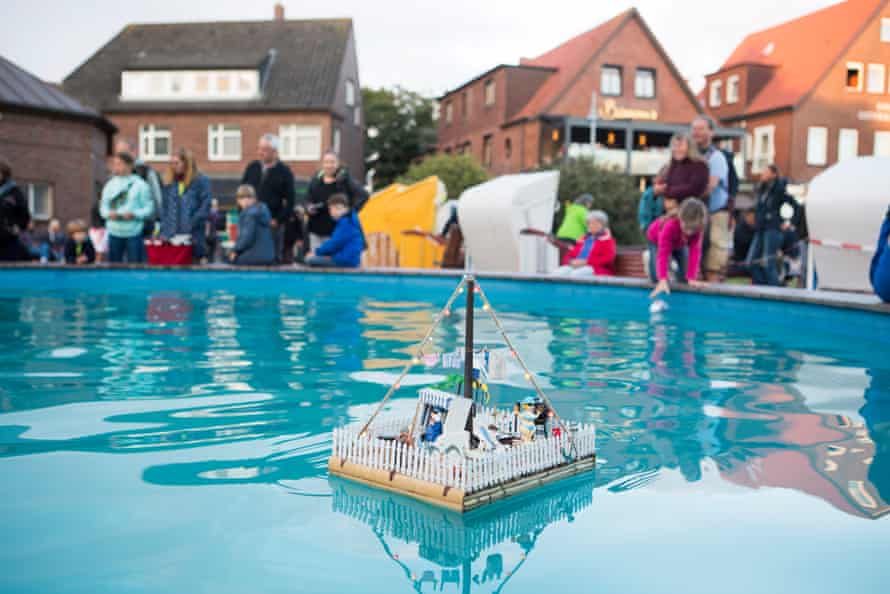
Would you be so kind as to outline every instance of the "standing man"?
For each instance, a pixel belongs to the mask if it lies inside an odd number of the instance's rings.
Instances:
[[[322,160],[322,169],[314,176],[309,185],[307,196],[309,218],[308,222],[309,240],[309,248],[313,252],[332,236],[336,223],[329,213],[328,201],[334,194],[344,194],[348,199],[350,209],[356,212],[361,210],[368,198],[368,193],[357,181],[353,179],[346,169],[341,166],[336,152],[329,150],[324,153]]]
[[[709,179],[704,199],[709,211],[708,223],[706,231],[707,249],[703,259],[706,280],[719,282],[723,277],[727,265],[731,241],[729,203],[729,165],[724,154],[712,143],[715,126],[713,119],[702,114],[691,123],[691,135],[708,165]]]
[[[265,203],[272,217],[269,225],[274,241],[276,262],[283,262],[282,250],[284,225],[293,209],[295,193],[295,186],[293,173],[279,158],[280,139],[275,135],[268,132],[261,137],[258,146],[258,159],[250,163],[244,173],[241,181],[242,185],[249,185],[253,187],[259,201]]]
[[[162,217],[163,212],[162,207],[163,197],[160,177],[156,170],[145,163],[139,156],[136,144],[129,139],[121,137],[116,140],[114,154],[125,153],[135,156],[133,172],[145,181],[148,185],[151,198],[154,205],[154,215],[144,221],[143,237],[150,237],[154,234],[155,225]]]
[[[27,260],[31,257],[26,245],[20,240],[20,234],[26,232],[31,220],[28,204],[22,191],[13,179],[11,165],[7,159],[0,155],[0,261]]]

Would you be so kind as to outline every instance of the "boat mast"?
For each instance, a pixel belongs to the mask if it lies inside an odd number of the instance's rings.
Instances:
[[[466,286],[467,295],[466,308],[465,341],[465,360],[463,385],[464,389],[464,397],[468,399],[473,399],[473,378],[474,354],[473,347],[474,339],[473,334],[475,282],[473,276],[468,275]]]

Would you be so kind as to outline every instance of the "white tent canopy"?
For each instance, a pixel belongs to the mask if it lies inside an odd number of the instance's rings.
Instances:
[[[807,222],[810,238],[824,245],[811,245],[819,288],[870,292],[869,267],[882,220],[890,199],[890,157],[864,157],[842,161],[811,180],[806,200]],[[866,249],[856,249],[859,245]]]
[[[551,229],[560,174],[556,171],[502,176],[467,190],[461,195],[458,206],[458,214],[466,248],[474,270],[485,272],[498,271],[502,272],[549,273],[558,266],[558,251],[543,238],[531,236],[520,236],[521,229],[532,228],[547,231]]]

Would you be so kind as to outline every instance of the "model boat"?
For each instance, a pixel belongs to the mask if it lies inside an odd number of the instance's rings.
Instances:
[[[560,417],[513,345],[483,290],[472,275],[465,275],[427,332],[413,356],[367,421],[335,429],[332,436],[332,453],[328,465],[330,474],[408,496],[435,505],[463,512],[593,469],[595,465],[595,427],[591,424],[570,423]],[[388,417],[380,414],[411,369],[423,361],[435,330],[448,317],[456,299],[466,293],[466,318],[462,382],[457,393],[430,388],[420,389],[412,415]],[[502,337],[510,357],[519,365],[534,394],[508,409],[488,407],[474,397],[486,371],[485,352],[476,353],[473,340],[475,301],[477,296],[481,299],[483,311],[489,314]]]

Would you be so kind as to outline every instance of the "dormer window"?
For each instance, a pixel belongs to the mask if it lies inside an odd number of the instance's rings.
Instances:
[[[127,101],[217,101],[254,99],[260,97],[259,84],[259,72],[255,70],[233,70],[177,71],[153,70],[151,71],[123,71],[121,75],[121,99]]]
[[[726,91],[726,100],[727,104],[736,104],[739,100],[740,75],[733,75],[728,77]]]
[[[354,82],[351,80],[347,80],[345,84],[345,101],[347,106],[351,107],[355,106],[356,98],[356,91]]]
[[[484,89],[484,95],[485,105],[488,107],[495,105],[496,96],[496,92],[495,81],[491,79],[485,82]]]
[[[710,82],[710,90],[709,105],[712,107],[717,107],[721,105],[722,101],[721,102],[722,81],[718,80]]]
[[[863,88],[863,73],[864,69],[863,64],[850,62],[851,63],[847,63],[845,87],[848,91],[855,92],[861,92]]]
[[[890,43],[890,18],[881,18],[881,41],[886,43]]]

